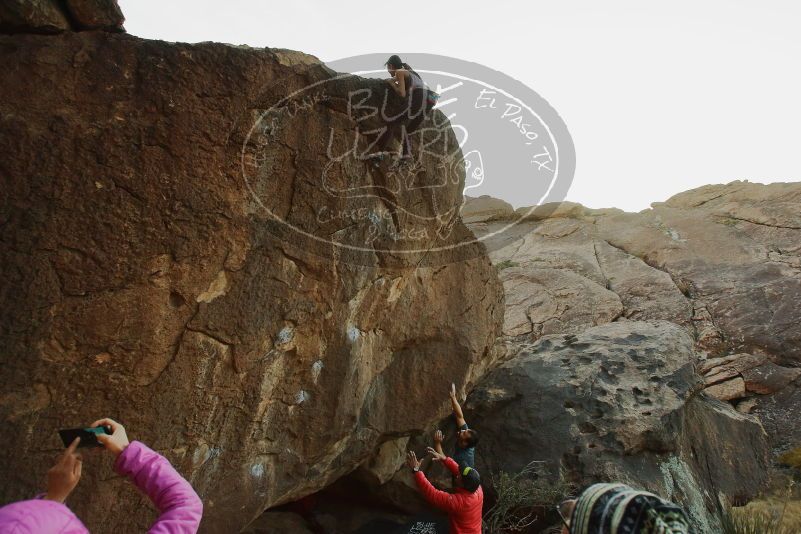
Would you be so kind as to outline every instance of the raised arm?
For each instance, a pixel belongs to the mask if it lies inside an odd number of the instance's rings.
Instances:
[[[148,496],[159,511],[159,516],[148,532],[152,534],[195,534],[198,530],[202,515],[202,502],[192,487],[173,467],[168,460],[145,445],[136,441],[129,443],[124,427],[111,419],[103,419],[95,422],[92,426],[104,425],[112,428],[112,435],[98,434],[98,440],[117,457],[114,466],[116,472],[127,477],[142,491]]]
[[[172,466],[168,460],[142,443],[134,441],[120,455],[115,463],[115,469],[119,474],[128,476],[135,485],[148,496],[159,511],[159,516],[148,532],[152,534],[193,534],[197,532],[202,515],[202,502],[191,486]]]
[[[406,97],[406,78],[409,74],[404,70],[396,70],[395,75],[387,80],[390,85],[396,93],[400,96],[404,98]]]
[[[456,389],[455,384],[452,383],[450,393],[450,398],[454,415],[456,419],[457,428],[461,428],[462,426],[466,424],[462,410],[456,396]]]
[[[435,431],[433,439],[434,441],[434,448],[435,452],[439,455],[444,455],[442,447],[442,442],[444,438],[443,432],[439,429]]]
[[[431,504],[447,512],[457,511],[458,505],[455,499],[454,495],[437,489],[430,483],[422,471],[415,472],[415,480],[420,491],[424,499]]]
[[[458,507],[458,502],[453,494],[438,490],[429,482],[425,475],[420,469],[420,464],[417,460],[414,452],[410,451],[407,457],[407,463],[413,470],[416,483],[424,499],[431,504],[447,512],[457,511]],[[453,460],[446,458],[446,466],[448,460],[454,464]]]
[[[429,447],[428,446],[427,451],[432,457],[433,461],[438,462],[436,461],[442,462],[443,465],[451,472],[453,476],[459,476],[459,467],[456,461],[433,448]]]

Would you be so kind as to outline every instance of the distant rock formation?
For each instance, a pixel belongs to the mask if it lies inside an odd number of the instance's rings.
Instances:
[[[434,245],[459,245],[473,236],[455,215],[444,232],[438,206],[458,215],[464,177],[423,158],[414,171],[443,186],[434,191],[407,187],[393,192],[396,205],[416,207],[415,218],[398,209],[366,226],[363,220],[388,209],[381,195],[335,196],[320,185],[330,131],[353,139],[359,126],[347,112],[348,92],[367,88],[383,94],[386,83],[349,76],[339,78],[312,56],[295,52],[204,43],[193,45],[139,39],[123,33],[63,31],[54,35],[0,34],[0,151],[0,345],[2,349],[0,412],[1,502],[34,496],[60,442],[55,430],[86,424],[103,415],[123,421],[131,435],[163,453],[189,479],[205,502],[203,532],[237,532],[269,507],[313,493],[364,463],[383,442],[424,428],[447,413],[445,404],[431,402],[455,380],[462,391],[497,360],[492,350],[502,319],[502,288],[481,245],[436,251]],[[114,476],[105,457],[91,457],[70,505],[93,532],[126,532],[147,524],[153,513],[132,487]],[[72,20],[105,27],[105,13],[81,8],[114,3],[66,2],[3,3],[4,28],[31,32],[73,29]],[[333,180],[353,180],[376,191],[389,174],[355,158],[325,174]],[[326,82],[326,98],[281,108],[283,97],[317,82]],[[274,105],[284,122],[255,141],[248,133]],[[360,242],[376,245],[360,252],[341,246]],[[276,215],[309,232],[289,231]],[[252,182],[245,182],[242,165],[252,165]],[[321,207],[336,215],[319,221]],[[249,161],[242,152],[261,150]],[[70,5],[69,16],[55,8]]]
[[[501,267],[501,278],[507,283],[521,283],[530,274],[556,270],[569,271],[609,292],[604,314],[619,308],[622,317],[664,319],[686,326],[696,339],[698,349],[713,356],[742,349],[765,352],[779,363],[796,366],[801,360],[801,325],[797,321],[801,308],[799,270],[801,266],[801,185],[795,183],[766,185],[735,182],[727,185],[707,186],[683,193],[640,213],[625,213],[619,210],[591,210],[576,204],[564,203],[545,220],[537,222],[536,209],[526,222],[488,242],[494,250],[493,261]],[[543,334],[557,321],[575,327],[596,322],[594,313],[583,320],[564,316],[558,310],[552,315],[533,320],[506,323],[506,335]],[[485,198],[467,200],[462,215],[480,237],[513,216],[511,210],[480,219],[472,215],[497,200]],[[506,311],[516,317],[525,317],[525,303]],[[569,295],[551,301],[568,302]],[[531,282],[547,289],[549,283]]]
[[[508,361],[488,375],[469,399],[474,426],[484,431],[485,466],[514,471],[530,459],[544,459],[565,470],[569,478],[583,482],[620,478],[680,500],[708,525],[714,526],[721,494],[735,501],[753,497],[766,477],[768,443],[775,454],[801,443],[801,257],[801,183],[763,185],[735,182],[687,191],[637,214],[613,209],[593,210],[568,201],[554,209],[518,209],[491,197],[467,199],[461,213],[477,236],[484,237],[504,286],[506,307],[502,341]],[[732,402],[738,411],[712,400],[708,396]],[[502,232],[511,221],[521,222]],[[765,441],[759,421],[768,433]]]
[[[801,386],[798,379],[801,362],[801,183],[763,185],[734,181],[726,185],[710,185],[682,193],[637,214],[612,209],[594,210],[566,201],[545,219],[537,217],[538,209],[513,228],[486,241],[505,288],[507,302],[504,334],[512,354],[520,342],[532,342],[545,335],[578,333],[592,326],[620,320],[665,320],[680,326],[694,339],[696,352],[709,360],[700,365],[711,395],[735,402],[744,411],[760,414],[777,452],[801,441],[801,430],[792,417],[801,409]],[[478,236],[488,235],[530,210],[499,204],[499,200],[483,197],[467,200],[461,214]],[[725,374],[715,367],[725,365]]]

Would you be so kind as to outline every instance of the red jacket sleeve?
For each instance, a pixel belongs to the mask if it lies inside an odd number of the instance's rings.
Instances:
[[[449,457],[443,460],[443,465],[455,476],[459,476],[459,467],[455,460]]]
[[[193,534],[197,532],[202,516],[202,502],[192,487],[172,466],[169,461],[140,442],[134,441],[118,456],[114,467],[116,472],[129,477],[134,484],[149,497],[161,514],[148,532],[152,534]]]
[[[459,508],[454,495],[437,489],[430,483],[422,471],[415,472],[415,479],[419,489],[425,500],[431,504],[445,511],[450,512],[454,511]]]

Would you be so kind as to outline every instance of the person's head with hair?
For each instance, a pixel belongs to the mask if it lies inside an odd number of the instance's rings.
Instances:
[[[581,492],[577,498],[564,501],[556,507],[563,522],[562,534],[655,534],[668,533],[675,534],[688,534],[695,533],[686,514],[682,508],[651,493],[634,489],[626,485],[617,483],[598,483],[590,486]]]
[[[480,487],[481,481],[479,472],[474,468],[464,465],[459,465],[459,474],[455,479],[456,487],[460,487],[472,493],[473,493]]]
[[[463,449],[471,448],[477,445],[479,440],[479,436],[476,430],[468,428],[469,429],[463,429],[458,431],[457,436],[458,446]]]
[[[390,74],[394,74],[394,70],[399,69],[404,67],[404,63],[398,55],[391,55],[385,63],[390,73]]]
[[[400,56],[395,54],[391,56],[385,63],[385,65],[390,75],[394,77],[397,69],[403,69],[407,71],[412,73],[417,74],[411,66],[401,60]]]

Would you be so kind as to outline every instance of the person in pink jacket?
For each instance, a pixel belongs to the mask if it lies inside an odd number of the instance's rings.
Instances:
[[[138,441],[130,443],[123,425],[109,419],[102,419],[92,423],[92,427],[105,426],[111,429],[111,434],[98,434],[97,439],[104,447],[115,455],[114,469],[118,474],[126,476],[149,497],[159,511],[159,517],[149,530],[149,534],[185,534],[197,532],[202,516],[202,502],[191,486],[172,466],[167,459]],[[48,472],[47,493],[40,498],[13,503],[0,508],[0,534],[70,534],[89,533],[83,524],[63,502],[74,489],[81,478],[82,464],[80,455],[75,452],[80,438],[75,439]]]

